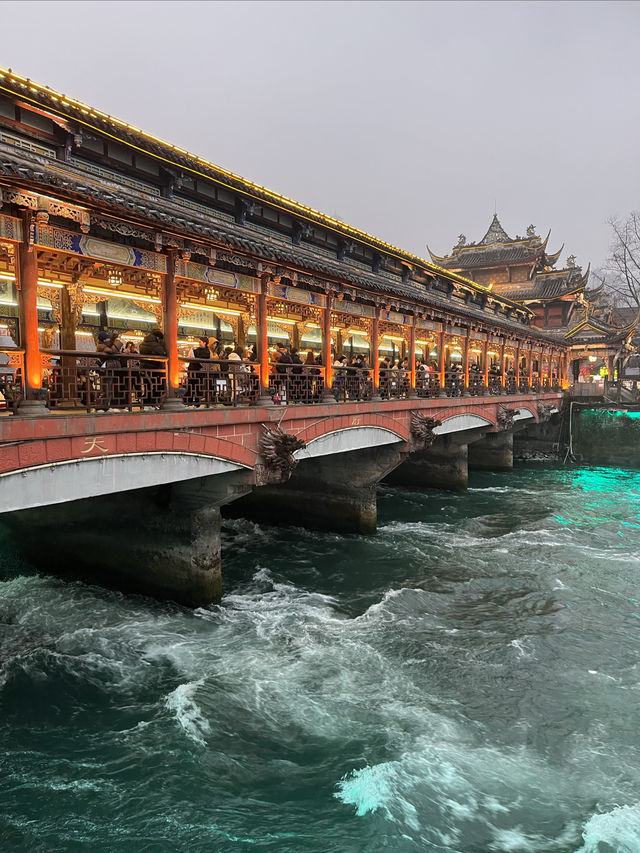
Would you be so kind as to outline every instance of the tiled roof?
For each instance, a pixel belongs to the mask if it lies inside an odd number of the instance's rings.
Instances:
[[[473,269],[529,262],[533,263],[544,254],[544,247],[539,244],[532,246],[525,241],[513,245],[499,246],[499,245],[471,247],[463,247],[456,249],[452,255],[447,257],[438,257],[431,253],[431,257],[440,265],[448,269]]]
[[[208,238],[284,265],[301,266],[308,270],[357,285],[370,292],[378,291],[392,295],[445,312],[453,312],[469,319],[487,322],[493,326],[522,331],[522,324],[504,316],[496,316],[476,305],[452,304],[444,295],[413,282],[389,281],[385,276],[365,271],[357,272],[335,260],[319,255],[305,246],[282,245],[263,241],[257,236],[248,240],[246,229],[234,223],[219,221],[197,212],[186,211],[168,199],[157,197],[147,199],[125,186],[117,187],[106,185],[73,165],[59,162],[51,165],[43,161],[33,162],[30,153],[19,150],[9,150],[0,143],[0,174],[36,183],[53,191],[61,189],[82,200],[99,204],[119,214],[134,215],[164,227],[170,226],[198,237]],[[549,335],[530,326],[526,334],[544,339]],[[509,300],[496,293],[491,298],[508,305]]]
[[[205,178],[247,197],[260,200],[306,221],[317,223],[341,235],[358,241],[396,258],[434,273],[441,271],[437,265],[358,229],[266,188],[128,124],[52,89],[0,67],[0,90],[30,103],[63,121],[70,120],[80,127],[101,134],[105,134],[134,149],[142,151],[164,164],[182,169],[188,174]],[[471,281],[464,281],[474,290],[486,293],[487,287]]]
[[[578,292],[583,289],[586,283],[586,276],[583,276],[580,268],[575,268],[568,270],[563,270],[552,273],[537,274],[530,284],[516,286],[512,288],[500,289],[500,295],[516,302],[531,300],[548,300],[562,297],[562,296]]]

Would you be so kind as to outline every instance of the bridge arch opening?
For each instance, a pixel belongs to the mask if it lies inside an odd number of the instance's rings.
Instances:
[[[162,451],[124,454],[71,460],[36,466],[0,475],[0,513],[74,501],[104,495],[162,485],[242,470],[245,466],[216,457],[185,452]]]
[[[380,447],[404,441],[401,436],[387,429],[375,426],[364,426],[360,427],[350,427],[332,431],[317,437],[308,442],[306,447],[295,452],[294,456],[299,461],[306,459],[370,448]]]

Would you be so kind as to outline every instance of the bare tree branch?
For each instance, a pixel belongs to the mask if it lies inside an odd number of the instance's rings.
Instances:
[[[610,254],[604,269],[604,279],[606,288],[613,298],[616,305],[634,307],[640,310],[640,211],[633,211],[626,219],[622,220],[617,217],[610,218],[608,222],[613,231],[614,238],[610,248]]]

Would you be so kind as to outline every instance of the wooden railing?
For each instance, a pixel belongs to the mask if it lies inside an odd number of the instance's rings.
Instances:
[[[379,371],[379,390],[381,399],[401,399],[410,396],[410,371],[403,369],[393,368],[389,369],[385,368]]]
[[[76,351],[44,350],[43,355],[43,388],[47,391],[46,403],[50,410],[66,410],[107,411],[111,409],[125,409],[130,411],[147,407],[159,408],[167,394],[167,356],[118,355],[114,356]]]
[[[418,372],[416,379],[416,395],[420,398],[436,398],[440,396],[441,392],[441,387],[438,374],[434,372],[430,371],[428,372]]]
[[[113,409],[133,411],[161,407],[168,394],[167,357],[123,353],[107,356],[95,352],[44,350],[43,354],[43,387],[48,408],[54,410],[106,411]],[[396,400],[415,396],[422,398],[511,395],[519,393],[560,392],[560,384],[556,378],[533,376],[531,382],[526,374],[505,377],[504,386],[499,375],[489,374],[487,386],[482,373],[470,371],[468,385],[464,385],[464,374],[457,370],[446,370],[444,390],[437,372],[417,371],[415,392],[411,391],[410,370],[380,368],[378,396],[375,392],[372,369],[350,366],[332,368],[331,398],[337,403],[369,401],[377,396],[383,400]],[[256,363],[238,360],[181,358],[180,386],[175,393],[186,407],[253,406],[258,404],[260,393],[259,367]],[[325,370],[322,366],[272,363],[267,391],[275,405],[314,404],[325,402]],[[15,412],[24,396],[24,351],[18,348],[0,348],[0,412]]]
[[[24,364],[24,349],[8,347],[0,349],[0,412],[15,412],[24,395],[23,388]]]
[[[260,390],[258,368],[254,363],[244,360],[182,358],[180,361],[184,369],[184,377],[181,383],[181,395],[185,406],[208,407],[217,405],[240,406],[257,404]]]
[[[269,393],[275,405],[310,404],[315,404],[320,402],[323,396],[325,385],[325,369],[318,365],[304,365],[284,363],[270,363],[269,388]]]

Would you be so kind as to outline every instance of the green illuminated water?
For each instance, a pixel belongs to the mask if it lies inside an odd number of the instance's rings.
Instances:
[[[520,469],[510,473],[475,475],[465,495],[384,490],[380,499],[380,532],[372,539],[260,527],[238,520],[225,527],[226,596],[221,606],[195,612],[37,575],[0,544],[0,851],[50,851],[308,851],[344,853],[359,851],[539,851],[597,853],[640,851],[640,736],[638,723],[640,626],[640,474],[622,469]]]

